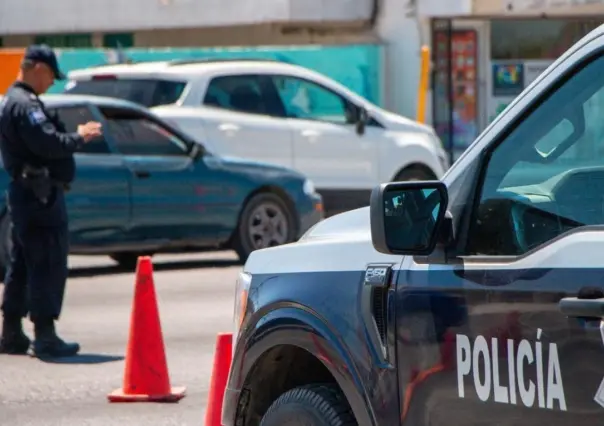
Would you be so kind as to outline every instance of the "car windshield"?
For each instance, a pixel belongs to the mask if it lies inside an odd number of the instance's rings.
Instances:
[[[175,103],[181,96],[186,86],[186,82],[169,80],[151,79],[114,79],[116,78],[107,79],[103,78],[90,80],[74,81],[67,85],[63,93],[90,95],[112,97],[130,101],[140,104],[146,107],[151,107]]]

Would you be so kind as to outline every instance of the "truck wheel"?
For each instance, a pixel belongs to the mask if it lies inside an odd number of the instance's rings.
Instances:
[[[293,214],[283,200],[277,195],[273,193],[259,193],[252,197],[244,207],[233,239],[232,247],[237,253],[241,262],[245,262],[251,253],[255,250],[289,243],[294,240],[295,228]]]
[[[293,389],[283,394],[271,405],[261,421],[260,426],[354,426],[358,425],[347,402],[339,390],[333,386],[327,385],[310,385]]]

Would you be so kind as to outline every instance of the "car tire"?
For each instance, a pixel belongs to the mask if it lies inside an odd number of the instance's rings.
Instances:
[[[417,165],[413,165],[403,170],[395,177],[394,181],[400,182],[405,181],[416,181],[433,180],[437,178],[434,175],[430,170],[425,167]]]
[[[342,394],[336,387],[329,385],[310,385],[290,390],[280,396],[269,408],[263,417],[260,426],[354,426],[358,425],[347,402]]]
[[[3,282],[8,266],[10,262],[11,242],[11,237],[12,225],[9,214],[6,211],[2,216],[0,220],[0,282]]]
[[[274,193],[260,193],[253,196],[245,205],[240,216],[238,225],[233,238],[232,247],[236,252],[241,262],[244,263],[252,252],[260,248],[282,245],[294,241],[296,229],[294,215],[282,198]],[[268,218],[273,218],[274,222],[262,222]],[[258,241],[258,236],[262,238],[264,245]],[[265,226],[263,236],[261,227]]]
[[[110,258],[115,261],[119,265],[120,269],[126,270],[128,271],[132,271],[136,270],[139,256],[153,256],[153,253],[139,253],[125,252],[123,253],[115,253],[110,255]]]

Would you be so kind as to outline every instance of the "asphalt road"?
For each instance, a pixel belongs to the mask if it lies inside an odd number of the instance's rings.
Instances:
[[[71,271],[63,314],[58,326],[59,333],[65,340],[78,340],[82,346],[81,355],[61,362],[49,363],[25,356],[0,356],[0,426],[48,426],[173,425],[184,426],[203,425],[216,336],[219,331],[231,331],[235,278],[241,267],[230,252],[185,256],[154,256],[154,278],[172,386],[186,386],[188,395],[177,404],[146,403],[126,404],[108,403],[106,394],[121,387],[128,334],[134,284],[134,273],[119,272],[110,259],[103,257],[74,257],[70,259]],[[31,325],[26,321],[27,330],[31,333]]]

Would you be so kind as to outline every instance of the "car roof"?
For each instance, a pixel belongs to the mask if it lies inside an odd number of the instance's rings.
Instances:
[[[171,61],[154,61],[129,64],[118,64],[106,65],[70,71],[68,77],[72,79],[85,78],[100,74],[133,75],[191,76],[214,72],[222,70],[229,71],[233,70],[255,72],[267,71],[274,72],[291,72],[295,71],[315,74],[312,70],[302,66],[271,59],[247,59],[243,58],[223,59],[195,58]]]
[[[126,100],[115,98],[99,96],[89,95],[65,94],[46,94],[39,97],[44,103],[44,104],[50,107],[55,107],[86,103],[91,103],[98,106],[105,107],[115,107],[133,109],[140,111],[144,111],[144,108],[137,104]]]

